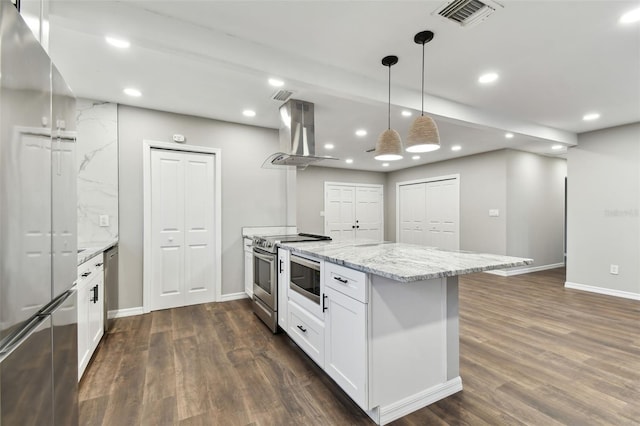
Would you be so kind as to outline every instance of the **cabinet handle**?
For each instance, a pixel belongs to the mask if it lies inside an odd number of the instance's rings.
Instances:
[[[297,325],[297,328],[301,330],[302,332],[306,333],[307,329],[306,329],[302,326],[301,325]]]
[[[323,294],[323,298],[322,309],[323,312],[327,310],[329,308],[326,305],[325,300],[326,302],[327,295],[325,294]]]
[[[344,284],[348,283],[348,280],[346,279],[344,279],[340,277],[334,276],[334,280],[336,280]]]
[[[88,277],[91,273],[91,271],[87,272],[86,272],[82,274],[81,273],[81,277],[84,278]]]
[[[95,267],[99,267],[103,265],[103,262],[102,262],[95,264]]]
[[[280,266],[279,271],[281,273],[283,273],[283,263],[284,263],[282,259],[280,259],[279,262]]]

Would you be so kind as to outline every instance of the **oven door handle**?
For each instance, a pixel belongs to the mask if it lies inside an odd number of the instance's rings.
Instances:
[[[272,255],[268,255],[262,254],[258,252],[254,249],[253,253],[256,258],[257,256],[257,258],[265,261],[271,263],[273,263],[274,259],[274,256]]]

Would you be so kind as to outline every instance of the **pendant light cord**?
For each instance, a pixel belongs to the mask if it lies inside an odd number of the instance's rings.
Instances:
[[[388,87],[388,129],[390,129],[390,85],[391,87],[390,79],[391,71],[391,67],[389,64],[388,68],[389,68]]]
[[[427,43],[422,43],[423,48],[422,57],[422,97],[421,112],[421,116],[424,116],[424,68],[425,58],[424,60],[425,54],[425,44]]]

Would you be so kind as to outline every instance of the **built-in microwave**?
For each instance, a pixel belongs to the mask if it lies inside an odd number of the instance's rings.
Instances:
[[[322,317],[324,309],[323,303],[322,266],[320,261],[296,255],[292,253],[290,256],[290,283],[289,287],[292,291],[288,293],[292,299],[317,316]]]

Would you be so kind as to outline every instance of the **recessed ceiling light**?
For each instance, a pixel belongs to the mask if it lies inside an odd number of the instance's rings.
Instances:
[[[348,164],[352,164],[354,161],[353,159],[349,158],[344,161]]]
[[[355,133],[357,136],[362,137],[367,135],[367,131],[363,129],[357,129]]]
[[[478,78],[478,82],[484,84],[486,84],[494,82],[498,80],[499,76],[497,73],[493,72],[489,73],[487,73],[482,75]]]
[[[563,147],[563,145],[556,144],[551,147],[552,150],[561,150]]]
[[[459,151],[461,150],[461,146],[459,145],[453,145],[451,148],[452,151]]]
[[[505,138],[510,139],[514,138],[514,134],[509,132],[510,133],[505,133]]]
[[[268,81],[271,86],[277,87],[281,87],[284,85],[284,81],[274,78],[269,78]]]
[[[243,110],[242,114],[247,117],[254,117],[256,116],[256,112],[252,110],[248,109],[244,109],[246,110]]]
[[[401,112],[402,116],[407,117],[408,117],[412,116],[412,112],[407,110],[404,110]]]
[[[330,150],[334,149],[334,144],[330,143],[328,143],[324,145],[324,148]]]
[[[600,114],[598,113],[588,113],[583,116],[583,120],[586,121],[591,121],[600,118]]]
[[[106,42],[115,47],[123,49],[126,48],[130,47],[130,42],[126,40],[108,36],[105,36],[105,38]]]
[[[122,91],[129,96],[135,97],[139,97],[141,96],[141,92],[137,89],[133,88],[126,88]]]
[[[421,157],[419,155],[415,155],[411,157],[413,158],[411,159],[415,160],[419,160]]]
[[[625,24],[634,23],[640,21],[640,8],[636,8],[622,15],[620,19],[619,18],[619,22]]]
[[[382,167],[389,167],[389,163],[382,163]]]

